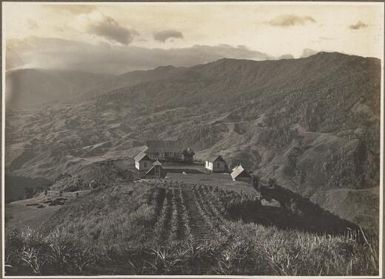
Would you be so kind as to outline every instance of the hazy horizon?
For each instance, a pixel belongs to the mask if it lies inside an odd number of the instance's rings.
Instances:
[[[146,70],[166,65],[181,66],[191,66],[210,62],[223,58],[262,60],[305,57],[321,51],[342,53],[367,57],[382,58],[383,28],[383,3],[345,3],[331,4],[321,3],[291,4],[283,2],[278,5],[266,3],[243,2],[189,3],[95,3],[85,4],[15,3],[3,3],[4,15],[3,21],[4,39],[6,46],[6,69],[33,68],[78,70],[89,72],[116,74],[137,70]]]
[[[320,53],[338,53],[342,55],[357,56],[367,58],[382,59],[375,57],[367,57],[345,53],[332,51],[321,51],[317,52],[309,49],[305,49],[303,55],[299,57],[272,57],[268,59],[262,60],[255,60],[251,58],[242,58],[220,57],[217,59],[210,61],[184,66],[168,64],[163,64],[151,66],[148,68],[134,69],[126,71],[114,73],[110,73],[101,71],[92,71],[92,69],[87,70],[66,68],[67,69],[54,67],[49,68],[37,67],[21,67],[6,69],[6,73],[10,72],[22,70],[31,70],[52,71],[69,71],[89,73],[96,74],[102,74],[114,76],[124,75],[124,74],[132,72],[145,71],[149,71],[164,67],[182,68],[186,68],[212,63],[218,61],[222,59],[245,60],[252,61],[273,61],[293,59],[301,59],[310,57],[316,55]],[[306,53],[307,50],[310,53]]]

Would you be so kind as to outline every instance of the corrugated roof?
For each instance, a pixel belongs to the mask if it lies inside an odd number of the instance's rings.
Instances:
[[[184,148],[182,147],[180,142],[176,141],[166,140],[150,140],[146,142],[147,148],[146,152],[157,152],[161,153],[166,152],[182,152]]]
[[[144,159],[151,160],[147,155],[147,154],[142,151],[143,152],[141,152],[134,157],[135,162],[136,161],[140,161]]]
[[[240,166],[235,167],[232,172],[231,175],[231,176],[233,179],[237,177],[243,173],[247,174],[248,175],[249,175],[247,171],[241,166],[243,165],[238,165]]]

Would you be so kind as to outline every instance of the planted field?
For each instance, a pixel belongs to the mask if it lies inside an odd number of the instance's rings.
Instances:
[[[337,228],[326,230],[311,223],[308,228],[302,226],[304,219],[308,223],[309,216],[303,213],[297,215],[283,207],[263,206],[256,192],[235,192],[219,187],[196,184],[187,184],[175,181],[142,181],[93,191],[88,195],[63,206],[36,231],[27,230],[12,231],[7,235],[6,246],[7,275],[51,275],[52,271],[62,270],[63,274],[93,275],[98,274],[233,274],[256,275],[353,275],[378,273],[378,262],[377,245],[375,241],[362,241],[354,236],[341,233],[347,224],[336,217],[323,213],[312,219],[323,218]]]
[[[246,200],[253,200],[252,196],[235,192],[222,190],[216,187],[193,184],[185,184],[178,182],[166,182],[150,190],[152,196],[156,196],[156,200],[152,200],[155,209],[154,214],[154,225],[152,229],[157,238],[158,242],[163,244],[168,242],[189,239],[196,241],[202,241],[210,239],[218,234],[225,236],[230,232],[226,228],[228,222],[227,217],[227,210],[229,206]]]

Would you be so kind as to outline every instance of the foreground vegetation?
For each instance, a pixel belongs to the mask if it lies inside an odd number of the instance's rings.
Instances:
[[[335,234],[325,231],[312,231],[297,227],[283,227],[279,220],[275,223],[276,216],[272,214],[270,223],[266,222],[269,207],[260,205],[255,196],[227,191],[219,188],[196,185],[183,185],[178,183],[162,182],[152,183],[139,182],[126,185],[97,190],[68,206],[64,206],[37,231],[28,230],[8,232],[6,242],[7,275],[84,275],[107,274],[230,274],[255,275],[378,275],[378,245],[374,238],[369,240],[358,238],[353,234]],[[251,208],[264,210],[264,221],[253,215],[246,220],[237,219],[233,209],[246,204],[251,204]],[[295,221],[295,215],[288,213],[286,217],[290,216]]]

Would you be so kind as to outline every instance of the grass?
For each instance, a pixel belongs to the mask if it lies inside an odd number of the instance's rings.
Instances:
[[[209,186],[183,184],[175,182],[141,182],[97,190],[58,210],[44,225],[44,229],[37,231],[29,229],[21,231],[11,230],[6,237],[6,275],[86,275],[109,274],[214,274],[241,275],[378,275],[378,244],[375,238],[363,242],[350,235],[332,235],[326,232],[311,232],[290,228],[279,228],[272,222],[268,225],[256,222],[246,222],[241,219],[228,218],[229,210],[235,204],[250,203],[254,198],[248,194],[241,194]]]

